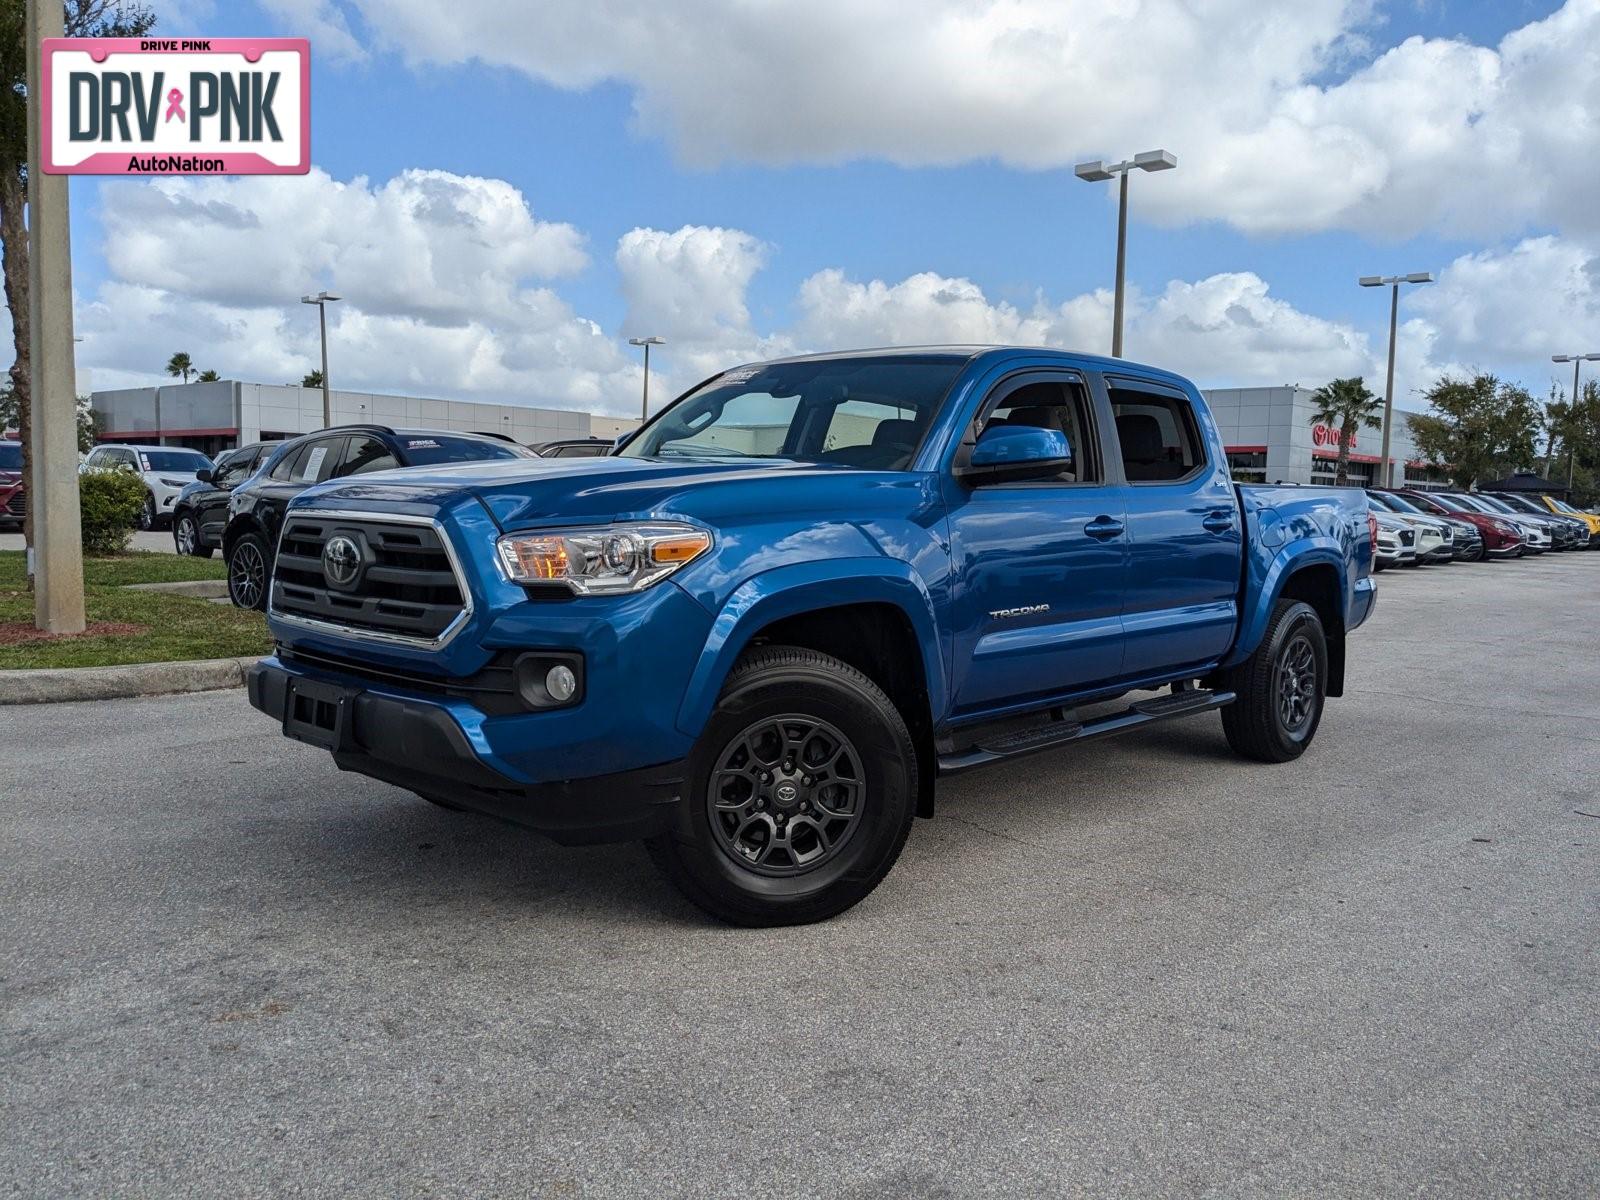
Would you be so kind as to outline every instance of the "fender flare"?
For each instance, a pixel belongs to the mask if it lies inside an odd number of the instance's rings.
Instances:
[[[1324,565],[1331,566],[1338,576],[1342,611],[1348,612],[1350,599],[1348,569],[1343,549],[1331,536],[1319,535],[1292,540],[1279,549],[1264,571],[1259,573],[1252,567],[1247,574],[1247,586],[1255,588],[1256,600],[1254,606],[1242,617],[1239,634],[1233,649],[1222,662],[1221,667],[1235,666],[1247,659],[1261,641],[1271,614],[1289,577],[1306,567]]]
[[[681,732],[697,738],[709,718],[726,677],[757,632],[775,621],[813,611],[867,603],[890,604],[909,620],[920,648],[931,714],[935,717],[945,709],[948,684],[933,602],[923,583],[908,564],[895,559],[863,557],[786,565],[750,577],[732,592],[715,615],[706,642],[692,672],[676,721]]]

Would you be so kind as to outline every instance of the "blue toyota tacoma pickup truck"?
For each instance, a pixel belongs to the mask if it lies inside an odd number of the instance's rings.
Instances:
[[[277,652],[250,671],[249,699],[289,736],[327,748],[341,768],[384,780],[448,808],[486,812],[568,842],[645,838],[653,859],[694,902],[727,921],[756,925],[823,920],[864,898],[893,866],[916,815],[932,816],[937,776],[1217,709],[1229,744],[1243,757],[1273,764],[1297,758],[1315,736],[1326,697],[1342,694],[1348,635],[1371,613],[1373,530],[1359,491],[1234,485],[1213,419],[1195,386],[1174,374],[1128,362],[1038,349],[945,346],[811,356],[737,367],[695,386],[604,458],[516,460],[381,472],[310,488],[288,508],[276,557],[268,613]]]

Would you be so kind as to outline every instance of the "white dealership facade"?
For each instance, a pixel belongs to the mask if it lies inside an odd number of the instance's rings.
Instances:
[[[323,428],[323,396],[322,389],[224,380],[220,381],[92,392],[91,406],[99,420],[100,441],[185,445],[213,455],[227,448],[262,440],[276,440]],[[482,403],[334,389],[329,395],[333,424],[373,423],[382,425],[504,434],[522,444],[591,437],[612,438],[639,425],[637,420],[548,407]]]
[[[1334,483],[1340,433],[1313,420],[1317,406],[1312,389],[1292,386],[1207,389],[1205,393],[1221,433],[1235,478],[1243,482]],[[1390,452],[1395,486],[1443,486],[1443,474],[1424,465],[1408,423],[1412,413],[1396,408]],[[1379,483],[1382,431],[1363,428],[1357,432],[1350,454],[1349,480],[1355,487]]]

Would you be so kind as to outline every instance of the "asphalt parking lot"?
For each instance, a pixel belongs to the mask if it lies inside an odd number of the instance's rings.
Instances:
[[[1384,573],[1378,612],[1352,645],[1349,696],[1333,704],[1308,757],[1280,768],[1234,761],[1214,717],[1169,726],[1154,739],[1103,742],[948,782],[887,883],[858,908],[821,927],[754,932],[712,926],[656,877],[636,846],[569,850],[336,771],[319,751],[283,740],[237,693],[9,710],[0,716],[0,910],[4,911],[0,1179],[13,1195],[753,1196],[1194,1195],[1594,1196],[1600,1189],[1600,939],[1600,750],[1599,553]]]

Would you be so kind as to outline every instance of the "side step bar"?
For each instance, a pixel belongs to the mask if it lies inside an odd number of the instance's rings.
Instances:
[[[1190,689],[1134,703],[1126,709],[1081,721],[1066,718],[1045,724],[987,738],[967,749],[938,755],[939,775],[947,775],[1076,742],[1119,734],[1164,721],[1221,708],[1237,699],[1233,692]]]

